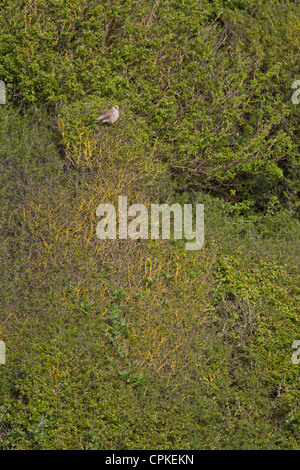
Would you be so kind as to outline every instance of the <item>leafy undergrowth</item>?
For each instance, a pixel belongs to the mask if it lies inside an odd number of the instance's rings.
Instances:
[[[115,1],[100,0],[21,0],[15,1],[1,0],[0,77],[6,84],[8,100],[23,108],[30,104],[47,106],[50,112],[60,111],[62,106],[71,106],[75,129],[80,134],[86,131],[82,116],[92,119],[109,106],[119,103],[122,114],[122,127],[130,119],[137,119],[136,130],[140,133],[142,120],[147,126],[147,139],[151,144],[154,157],[168,164],[178,191],[194,189],[209,191],[247,210],[265,212],[275,196],[279,207],[292,208],[299,217],[299,111],[290,99],[295,91],[292,87],[300,72],[298,59],[300,22],[298,5],[288,0],[241,1],[237,0],[169,0],[150,2],[146,0]]]
[[[208,208],[207,238],[202,251],[187,251],[182,240],[99,240],[96,235],[97,206],[105,201],[118,206],[118,195],[128,195],[128,203],[175,202],[167,169],[152,158],[151,149],[134,129],[134,121],[116,129],[82,127],[82,135],[76,135],[77,120],[72,121],[73,107],[62,109],[58,117],[63,138],[62,147],[53,123],[39,110],[28,112],[22,116],[8,108],[1,108],[1,169],[3,183],[1,189],[1,300],[0,330],[7,349],[7,362],[0,367],[0,436],[2,449],[296,449],[299,441],[299,365],[291,363],[292,342],[298,338],[299,272],[288,257],[287,268],[268,254],[268,246],[264,247],[265,235],[251,226],[250,235],[232,229],[232,217],[225,214],[219,201],[207,196]],[[257,250],[248,250],[254,233]],[[298,233],[292,221],[287,234]],[[290,247],[296,251],[297,238]],[[284,232],[277,237],[286,242]]]

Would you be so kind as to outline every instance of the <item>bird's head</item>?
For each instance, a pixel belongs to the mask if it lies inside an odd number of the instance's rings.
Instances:
[[[118,110],[119,108],[119,106],[118,105],[114,105],[113,108]]]

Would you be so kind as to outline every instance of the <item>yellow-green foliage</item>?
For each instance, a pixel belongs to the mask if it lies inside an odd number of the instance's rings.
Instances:
[[[298,110],[290,101],[291,84],[298,69],[299,16],[293,1],[219,0],[149,2],[145,1],[23,0],[11,2],[0,1],[3,12],[0,48],[0,72],[7,85],[7,106],[0,106],[0,170],[1,176],[0,339],[5,341],[7,363],[0,366],[0,449],[299,449],[299,365],[292,363],[292,343],[299,338],[299,261],[298,178]],[[200,251],[188,252],[182,240],[98,240],[96,207],[105,202],[117,207],[119,196],[128,196],[128,203],[205,203],[205,245]],[[94,123],[94,119],[115,103],[120,105],[120,119],[113,127]]]
[[[63,138],[64,150],[59,156],[53,126],[38,112],[20,117],[11,110],[2,109],[2,141],[5,152],[1,161],[4,184],[0,195],[6,203],[2,215],[3,230],[1,268],[1,337],[7,345],[7,364],[1,367],[1,447],[22,449],[123,449],[296,448],[299,419],[297,412],[299,367],[291,363],[291,343],[296,337],[298,290],[292,285],[296,279],[268,260],[234,249],[234,255],[226,256],[220,252],[215,238],[222,235],[218,227],[200,252],[187,252],[182,241],[152,240],[99,240],[96,236],[96,209],[103,201],[117,204],[118,195],[127,195],[130,202],[149,203],[162,196],[173,200],[166,170],[143,152],[139,136],[119,128],[77,126],[77,120],[69,118],[66,109],[58,118]],[[225,214],[210,200],[210,214],[215,211],[215,219]],[[208,232],[213,231],[214,219],[211,215]],[[71,131],[82,128],[81,136]]]

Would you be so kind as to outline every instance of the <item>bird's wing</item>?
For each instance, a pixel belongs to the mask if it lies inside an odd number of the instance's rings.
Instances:
[[[112,116],[113,110],[114,109],[111,109],[109,110],[104,114],[97,118],[96,121],[101,121],[107,119],[108,119]]]

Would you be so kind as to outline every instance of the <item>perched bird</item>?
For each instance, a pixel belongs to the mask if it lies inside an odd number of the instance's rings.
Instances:
[[[94,122],[100,122],[106,123],[106,122],[112,125],[113,124],[118,120],[119,116],[119,106],[117,105],[115,105],[104,114],[97,118]]]

